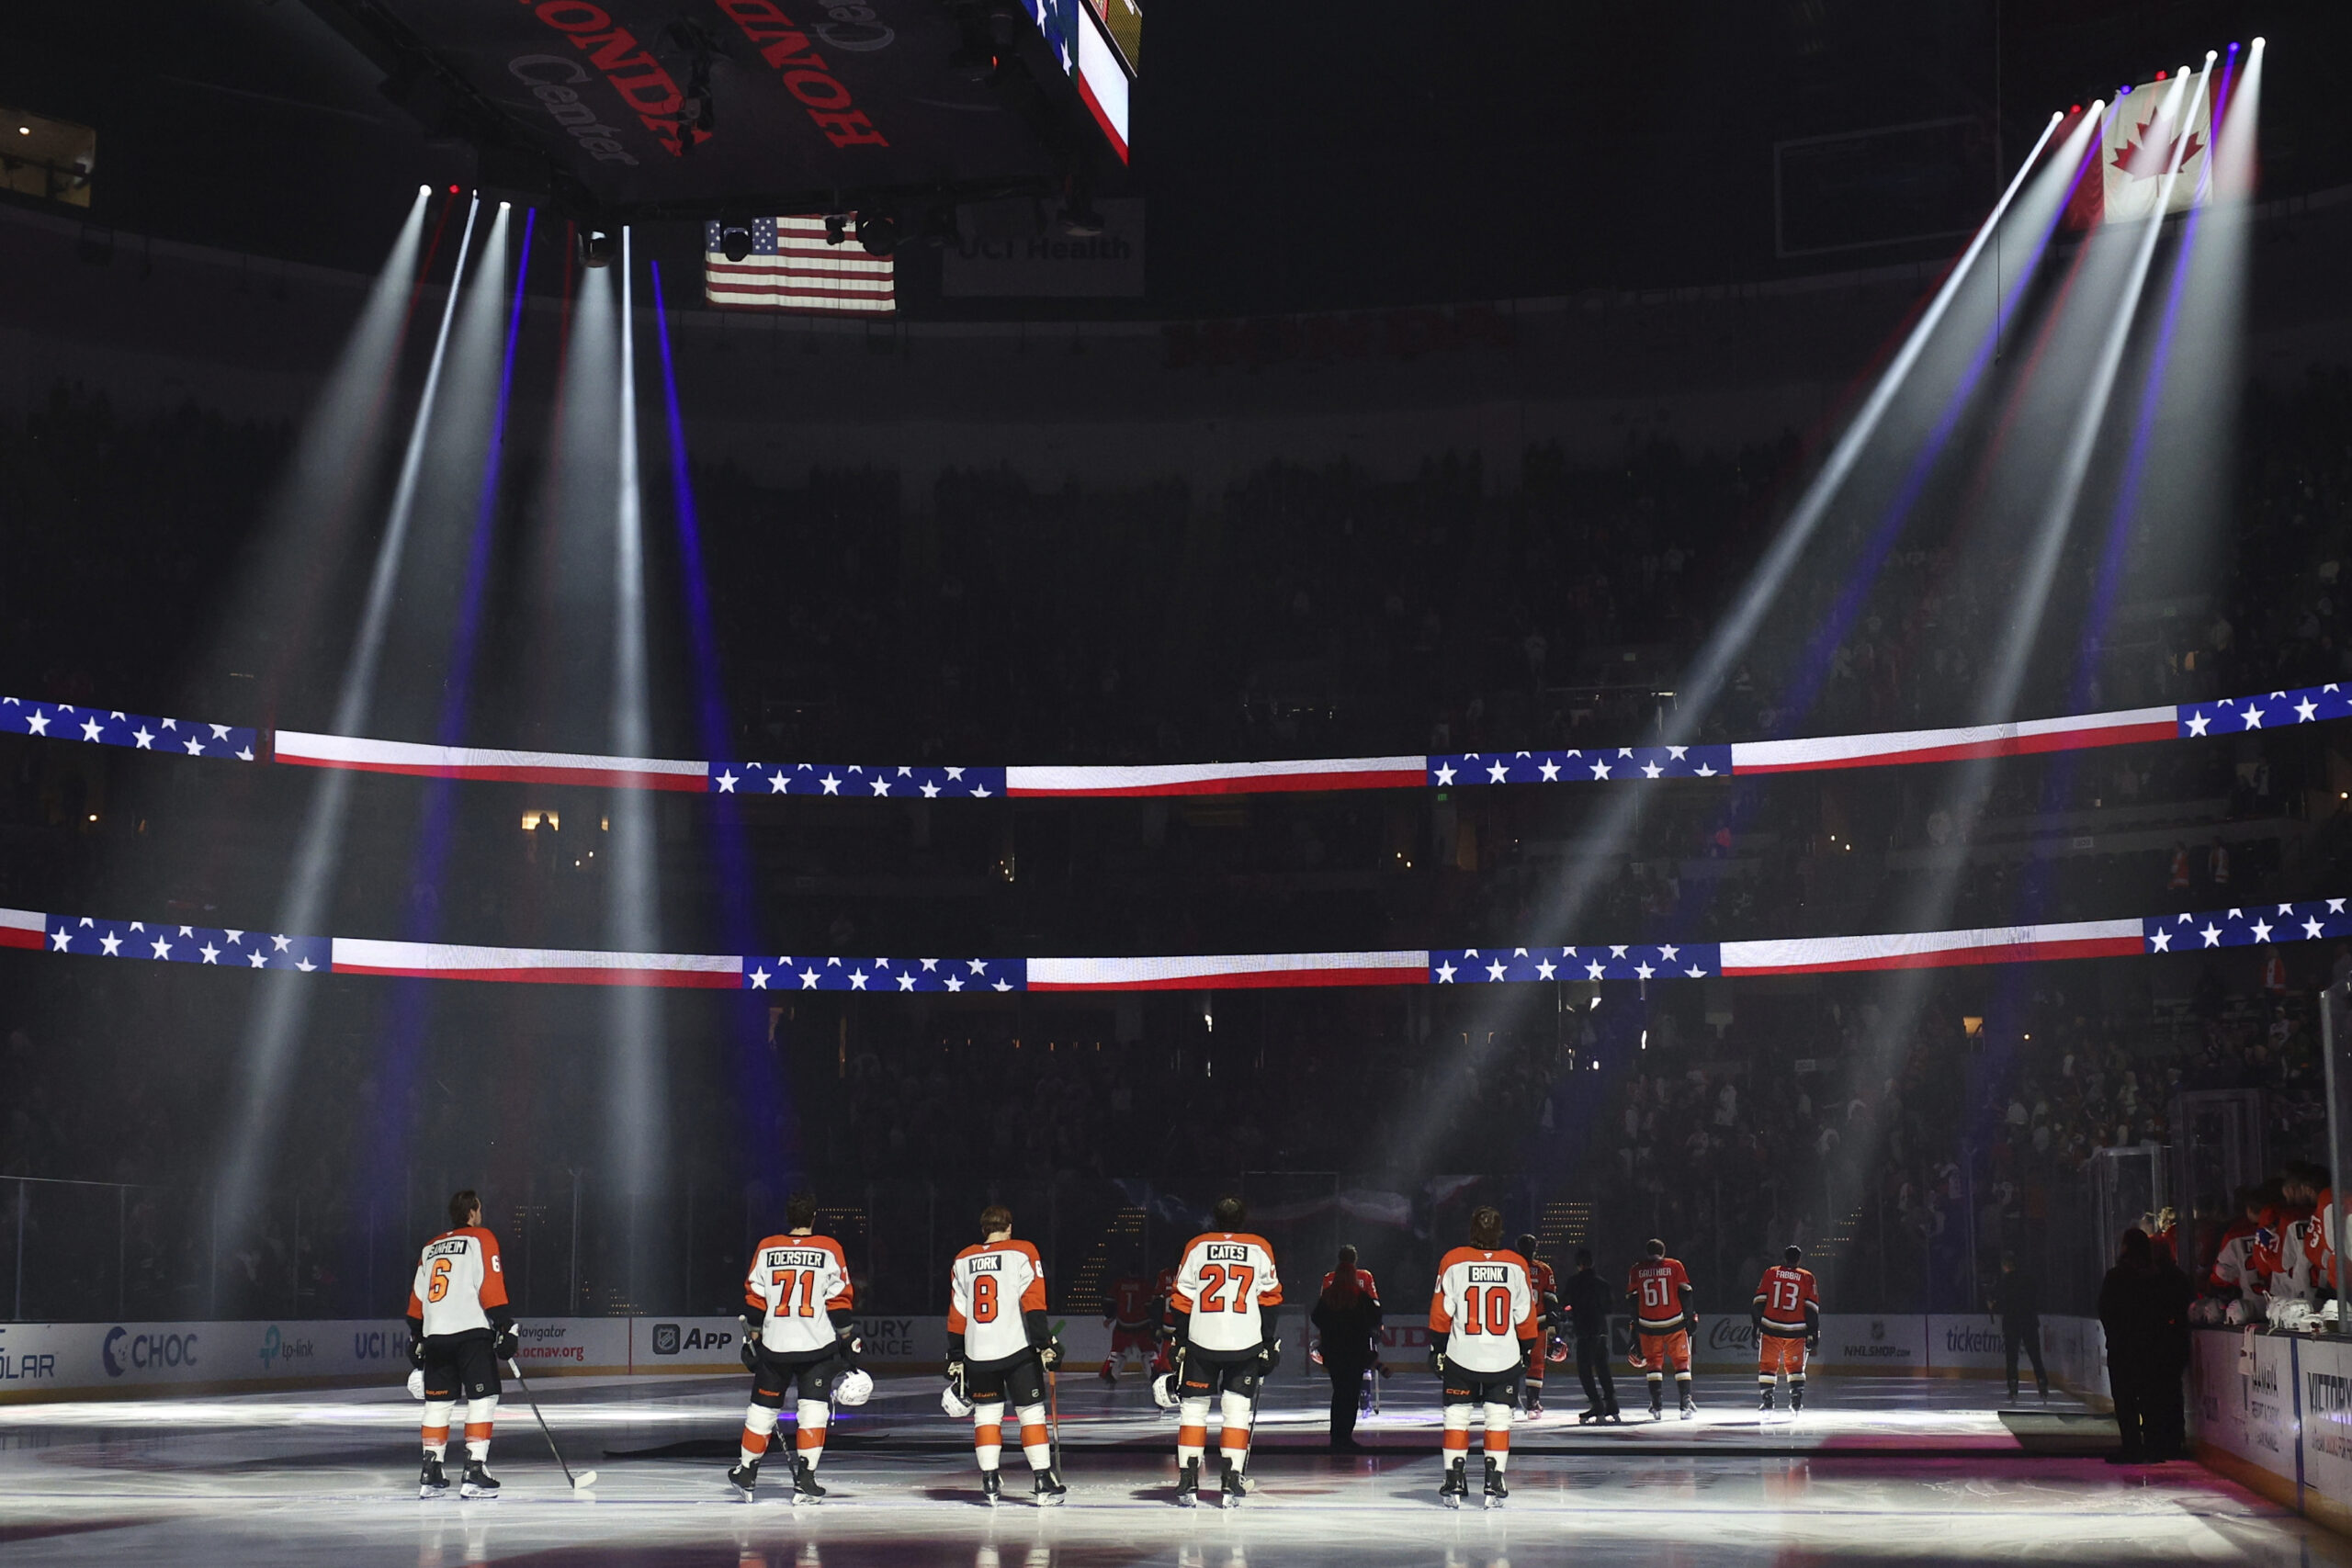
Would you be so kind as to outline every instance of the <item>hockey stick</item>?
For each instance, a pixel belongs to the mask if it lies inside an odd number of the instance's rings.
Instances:
[[[1057,1390],[1057,1371],[1048,1367],[1045,1371],[1048,1402],[1050,1464],[1056,1476],[1062,1472],[1061,1452],[1058,1424]]]
[[[564,1460],[541,1411],[519,1369],[519,1363],[510,1359],[507,1368],[533,1410],[553,1456],[572,1489],[576,1491],[593,1487],[598,1477],[598,1472],[592,1470],[583,1472],[575,1476]]]

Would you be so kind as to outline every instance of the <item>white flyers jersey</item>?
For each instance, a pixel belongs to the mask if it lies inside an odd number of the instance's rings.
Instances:
[[[1019,1355],[1030,1347],[1023,1317],[1024,1312],[1047,1310],[1043,1265],[1032,1243],[1010,1239],[966,1247],[951,1264],[948,1333],[964,1335],[966,1359],[977,1362],[995,1361]]]
[[[1526,1261],[1514,1251],[1456,1247],[1442,1258],[1431,1303],[1429,1325],[1432,1337],[1444,1335],[1444,1352],[1449,1363],[1468,1371],[1497,1376],[1521,1370],[1526,1359],[1527,1345],[1538,1333],[1534,1299]]]
[[[508,1306],[497,1239],[485,1228],[466,1226],[436,1237],[424,1248],[413,1281],[407,1316],[423,1321],[423,1336],[428,1337],[491,1329],[488,1309]]]
[[[747,1303],[766,1314],[759,1331],[759,1344],[776,1355],[830,1350],[839,1337],[828,1315],[831,1311],[849,1309],[854,1303],[853,1289],[842,1251],[837,1241],[826,1236],[784,1235],[765,1237],[755,1250],[744,1288]]]
[[[1258,1348],[1267,1337],[1261,1308],[1281,1303],[1282,1291],[1272,1249],[1262,1237],[1248,1233],[1209,1233],[1197,1237],[1187,1247],[1177,1272],[1172,1301],[1175,1311],[1189,1314],[1188,1343],[1207,1350],[1235,1351]]]

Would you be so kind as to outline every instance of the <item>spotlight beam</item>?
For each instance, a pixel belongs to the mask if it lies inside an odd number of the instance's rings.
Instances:
[[[625,755],[646,755],[650,728],[647,687],[642,523],[635,378],[632,231],[623,228],[619,237],[619,405],[613,572],[614,672],[608,728],[616,750]],[[606,1009],[611,1146],[624,1191],[637,1195],[652,1188],[662,1167],[666,1123],[658,1000],[649,989],[616,988]],[[614,871],[607,891],[606,930],[614,948],[651,952],[659,947],[658,886],[653,861],[652,802],[647,791],[617,791],[611,807]]]
[[[2188,141],[2185,135],[2177,139],[2151,213],[2143,220],[2117,302],[2076,416],[2047,505],[2042,511],[2018,592],[2014,598],[1992,677],[1979,689],[1978,720],[2009,716],[2030,660],[2058,565],[2098,442]],[[2188,78],[2175,77],[2159,114],[2167,114],[2178,102]],[[2198,76],[2186,118],[2192,116],[2203,97],[2209,68]]]
[[[251,1220],[259,1199],[269,1149],[290,1085],[293,1054],[308,1015],[311,987],[284,982],[303,977],[278,971],[256,977],[259,992],[240,1048],[232,1122],[218,1191],[220,1212],[233,1224]],[[469,206],[433,351],[383,536],[379,543],[358,637],[345,669],[335,711],[337,728],[354,734],[367,720],[431,421],[480,202]],[[348,817],[349,780],[338,776],[322,780],[306,813],[278,924],[280,931],[320,930]]]

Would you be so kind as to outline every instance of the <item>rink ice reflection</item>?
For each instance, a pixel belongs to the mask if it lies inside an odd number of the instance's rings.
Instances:
[[[1169,1423],[1133,1390],[1069,1385],[1062,1393],[1069,1504],[1039,1510],[1012,1455],[1003,1506],[982,1506],[964,1436],[936,1412],[934,1380],[892,1380],[842,1432],[821,1472],[833,1497],[796,1510],[771,1476],[751,1506],[727,1493],[717,1454],[660,1454],[683,1441],[730,1443],[743,1398],[736,1381],[541,1385],[542,1403],[573,1464],[603,1473],[592,1495],[567,1493],[526,1407],[509,1396],[492,1460],[507,1491],[496,1504],[420,1503],[413,1495],[414,1406],[397,1393],[0,1407],[0,1553],[13,1566],[135,1561],[194,1565],[624,1568],[1086,1568],[1102,1565],[1509,1568],[1556,1562],[1758,1565],[1973,1562],[2345,1564],[2352,1555],[2340,1540],[2192,1464],[2124,1471],[2088,1458],[2026,1457],[1984,1405],[1985,1388],[1884,1383],[1828,1384],[1794,1434],[1759,1427],[1732,1379],[1702,1391],[1702,1420],[1599,1433],[1555,1414],[1515,1434],[1511,1502],[1498,1512],[1439,1507],[1434,1410],[1425,1390],[1399,1379],[1362,1456],[1322,1454],[1314,1385],[1285,1386],[1269,1404],[1255,1497],[1235,1511],[1172,1506]]]

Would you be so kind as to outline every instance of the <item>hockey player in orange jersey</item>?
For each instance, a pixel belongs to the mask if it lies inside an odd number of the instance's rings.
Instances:
[[[993,1506],[1001,1497],[999,1466],[1005,1404],[1013,1405],[1023,1450],[1032,1472],[1034,1498],[1040,1506],[1062,1504],[1068,1491],[1053,1468],[1053,1445],[1047,1423],[1047,1377],[1059,1367],[1063,1348],[1049,1326],[1044,1267],[1033,1244],[1012,1238],[1012,1215],[1004,1206],[990,1204],[978,1216],[984,1241],[960,1251],[950,1269],[947,1381],[942,1404],[952,1415],[968,1415],[974,1424],[975,1451],[986,1500]]]
[[[466,1499],[495,1499],[501,1483],[487,1472],[486,1461],[501,1390],[499,1364],[514,1357],[519,1343],[505,1288],[497,1238],[481,1225],[481,1204],[472,1189],[454,1194],[447,1208],[453,1228],[432,1239],[423,1249],[407,1305],[412,1363],[423,1373],[424,1408],[420,1498],[446,1497],[448,1484],[443,1469],[454,1405],[462,1395],[467,1406],[464,1432],[466,1457],[459,1495]]]
[[[786,1232],[763,1238],[753,1250],[744,1289],[742,1360],[754,1378],[754,1390],[744,1418],[739,1461],[727,1478],[745,1502],[753,1498],[759,1466],[776,1431],[784,1397],[797,1392],[795,1448],[791,1456],[795,1505],[818,1503],[829,1494],[817,1481],[832,1403],[862,1404],[872,1391],[872,1379],[856,1363],[860,1346],[853,1321],[854,1291],[840,1242],[815,1233],[816,1203],[808,1194],[794,1194],[785,1203]]]
[[[1802,1267],[1802,1248],[1792,1245],[1784,1250],[1782,1262],[1765,1269],[1753,1298],[1752,1314],[1759,1356],[1759,1411],[1772,1412],[1778,1378],[1786,1376],[1790,1389],[1791,1412],[1803,1412],[1805,1390],[1807,1353],[1819,1343],[1820,1325],[1819,1297],[1814,1274]]]
[[[1667,1256],[1664,1242],[1654,1238],[1645,1245],[1645,1258],[1630,1271],[1626,1293],[1634,1315],[1638,1348],[1632,1364],[1646,1372],[1652,1420],[1662,1420],[1663,1377],[1669,1369],[1676,1378],[1681,1419],[1690,1420],[1696,1415],[1691,1389],[1690,1346],[1700,1325],[1688,1300],[1694,1291],[1682,1263]]]
[[[1520,1382],[1539,1343],[1538,1314],[1527,1263],[1520,1254],[1502,1247],[1502,1215],[1493,1207],[1481,1207],[1472,1213],[1469,1246],[1453,1248],[1442,1260],[1430,1310],[1430,1367],[1442,1382],[1444,1475],[1439,1496],[1447,1507],[1459,1507],[1467,1492],[1466,1461],[1473,1409],[1484,1411],[1484,1506],[1498,1507],[1509,1495],[1505,1481],[1513,1405]]]
[[[1221,1401],[1222,1506],[1237,1507],[1249,1494],[1244,1478],[1257,1398],[1262,1379],[1279,1364],[1280,1341],[1272,1336],[1266,1309],[1282,1303],[1283,1292],[1271,1247],[1262,1237],[1244,1231],[1248,1211],[1240,1199],[1227,1196],[1215,1205],[1211,1230],[1189,1242],[1177,1271],[1172,1300],[1175,1323],[1175,1371],[1154,1382],[1155,1397],[1162,1406],[1180,1408],[1178,1504],[1194,1506],[1204,1459],[1208,1409],[1213,1397]]]

